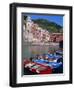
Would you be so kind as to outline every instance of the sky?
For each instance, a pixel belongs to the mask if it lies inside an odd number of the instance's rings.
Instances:
[[[63,27],[63,15],[41,15],[37,14],[39,15],[35,14],[30,14],[32,15],[28,14],[26,15],[28,15],[33,19],[40,19],[38,18],[43,19],[45,19],[49,21],[54,22],[59,25]]]

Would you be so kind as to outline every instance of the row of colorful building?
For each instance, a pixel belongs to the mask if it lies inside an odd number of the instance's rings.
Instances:
[[[46,43],[51,42],[58,42],[62,40],[63,40],[63,34],[61,33],[50,33],[50,32],[46,30],[41,28],[40,26],[39,28],[39,25],[35,23],[30,19],[32,18],[28,16],[26,20],[24,20],[23,25],[23,38],[26,43],[26,41],[29,42],[34,42],[35,43],[36,42],[41,43],[42,42]]]

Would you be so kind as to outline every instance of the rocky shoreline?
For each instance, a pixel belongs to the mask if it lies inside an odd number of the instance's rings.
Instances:
[[[49,42],[51,43],[47,43],[41,42],[43,43],[39,42],[41,43],[33,42],[24,42],[23,45],[45,45],[54,46],[58,46],[59,44],[60,43]]]

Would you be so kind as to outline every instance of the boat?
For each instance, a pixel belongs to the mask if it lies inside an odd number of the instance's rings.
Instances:
[[[28,68],[28,70],[30,70],[32,72],[39,74],[47,74],[58,73],[63,72],[63,56],[60,54],[56,54],[58,53],[56,52],[53,54],[44,54],[42,55],[48,56],[48,60],[43,58],[44,59],[37,59],[39,58],[36,59],[32,58],[32,60],[26,60],[25,58],[24,63],[24,68]],[[59,51],[57,52],[59,53]],[[51,60],[53,61],[50,61]]]

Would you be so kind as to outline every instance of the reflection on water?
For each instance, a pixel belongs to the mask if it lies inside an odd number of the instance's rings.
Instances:
[[[56,50],[60,47],[58,45],[52,46],[54,45],[30,45],[28,44],[24,45],[23,43],[22,48],[22,59],[27,58],[33,57],[38,54],[42,54],[46,53],[50,50]]]

